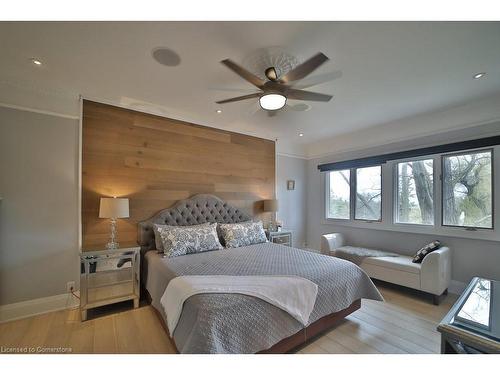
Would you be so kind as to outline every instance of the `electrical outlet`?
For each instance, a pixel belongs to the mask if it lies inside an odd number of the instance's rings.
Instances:
[[[69,281],[68,283],[67,281],[67,286],[66,288],[68,293],[72,293],[70,292],[75,291],[75,281]]]

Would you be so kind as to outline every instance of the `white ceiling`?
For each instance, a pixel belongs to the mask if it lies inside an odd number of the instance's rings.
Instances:
[[[89,98],[145,109],[172,117],[229,130],[275,139],[293,149],[309,146],[329,138],[466,102],[500,92],[500,23],[454,22],[173,22],[96,23],[0,22],[0,81],[14,86],[39,88],[60,95],[74,96],[81,94]],[[228,57],[242,64],[258,50],[277,46],[303,61],[321,50],[332,59],[311,75],[316,76],[340,70],[343,76],[333,81],[315,86],[309,90],[335,95],[329,103],[308,102],[313,107],[307,112],[288,111],[270,119],[260,110],[256,99],[217,106],[214,101],[255,91],[251,86],[218,62]],[[179,54],[182,63],[175,67],[162,66],[152,59],[150,51],[159,46],[171,48]],[[473,81],[472,74],[483,71],[488,72],[485,78]],[[28,60],[34,56],[43,61],[42,67],[36,67]],[[222,108],[223,114],[215,114],[217,108]],[[298,132],[306,135],[300,139]]]

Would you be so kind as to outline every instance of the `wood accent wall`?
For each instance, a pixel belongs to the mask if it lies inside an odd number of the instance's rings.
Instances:
[[[118,242],[135,242],[137,237],[137,222],[148,218],[160,210],[171,206],[177,201],[199,193],[211,193],[256,216],[263,216],[261,200],[275,197],[275,143],[272,141],[188,123],[85,100],[83,104],[82,167],[82,231],[84,248],[100,246],[107,242],[109,235],[109,219],[98,219],[99,197],[117,196],[130,198],[130,219],[118,219]]]

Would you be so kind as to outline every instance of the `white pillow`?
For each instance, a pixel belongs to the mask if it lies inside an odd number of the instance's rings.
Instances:
[[[158,227],[158,231],[162,240],[164,250],[164,254],[168,257],[174,257],[182,255],[190,254],[213,250],[219,250],[223,248],[219,241],[217,233],[217,223],[212,224],[191,226],[180,226]]]
[[[164,249],[162,239],[160,234],[158,230],[158,228],[179,228],[179,226],[174,226],[163,224],[153,224],[153,228],[155,241],[155,246],[158,252],[164,253]],[[211,224],[207,222],[208,223],[198,224],[200,225],[185,226],[191,228],[198,227],[207,226]]]
[[[226,248],[233,248],[266,242],[267,240],[263,226],[262,221],[254,222],[251,221],[247,222],[230,224],[220,224],[219,226]]]

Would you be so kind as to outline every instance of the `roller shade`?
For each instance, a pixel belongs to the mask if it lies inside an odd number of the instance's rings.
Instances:
[[[480,148],[495,146],[500,144],[500,136],[490,137],[453,143],[398,152],[344,161],[322,164],[318,165],[318,169],[322,172],[347,169],[373,166],[383,164],[390,160],[394,160],[414,158],[436,154],[456,152]]]

